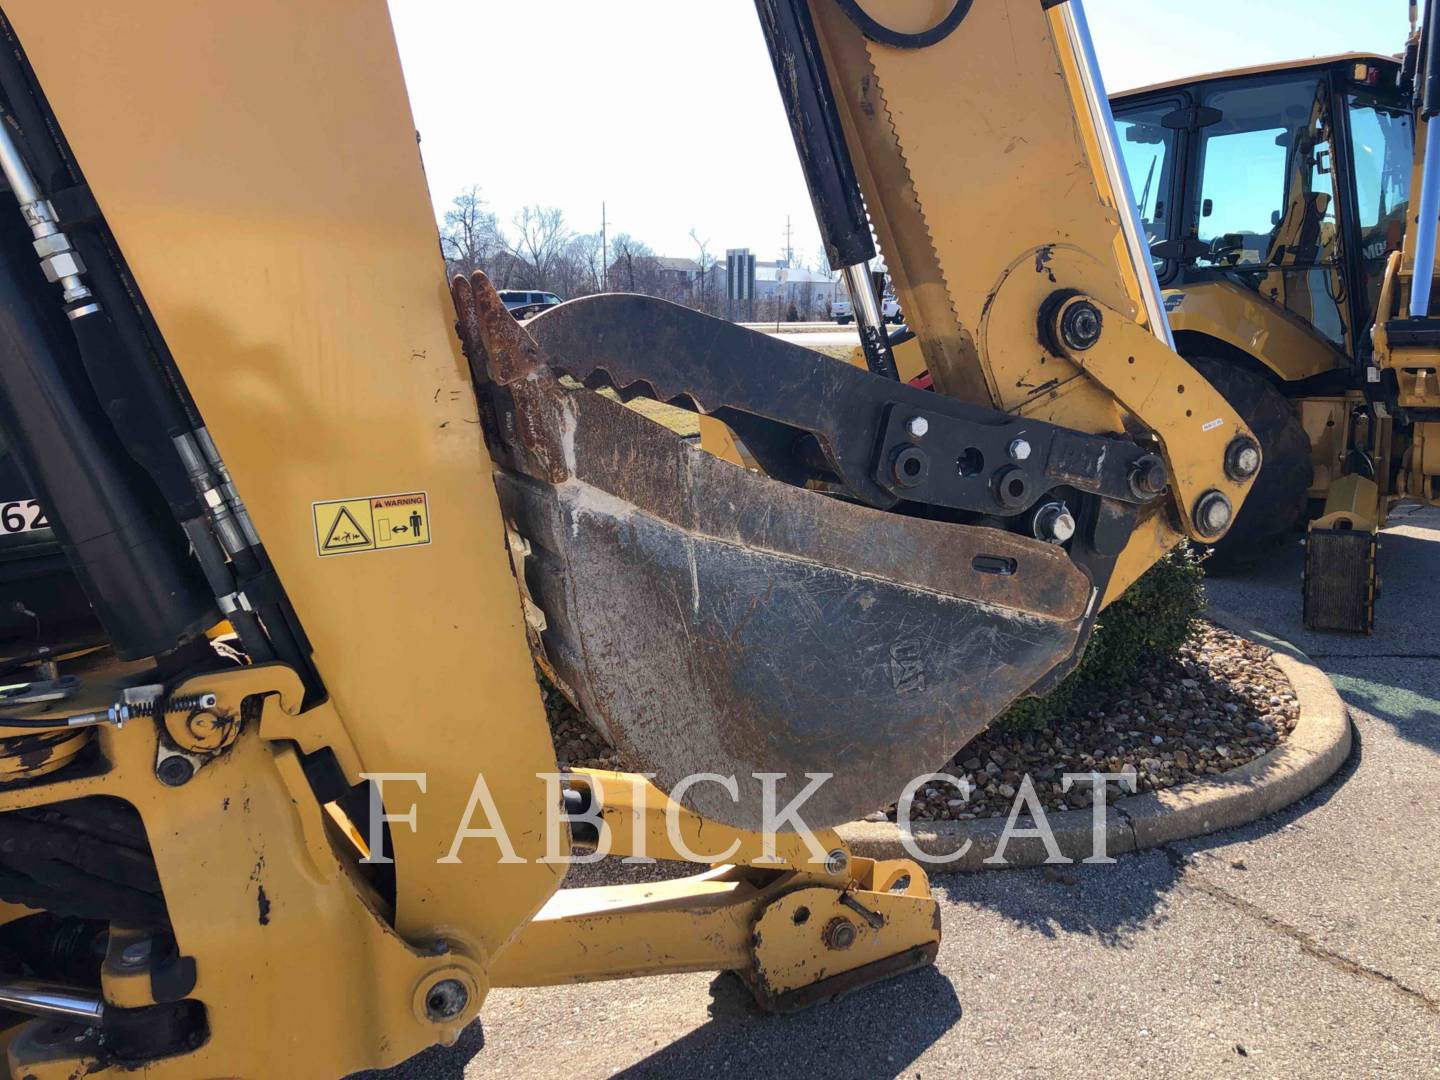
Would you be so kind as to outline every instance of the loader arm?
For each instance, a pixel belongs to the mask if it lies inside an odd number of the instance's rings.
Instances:
[[[482,273],[446,284],[393,37],[382,0],[100,6],[4,0],[0,95],[0,423],[105,631],[106,643],[42,641],[3,661],[15,681],[0,689],[0,985],[7,1007],[48,1017],[6,1032],[11,1072],[40,1079],[143,1068],[150,1077],[328,1075],[392,1064],[463,1029],[491,987],[720,967],[739,970],[768,1007],[793,1008],[926,963],[936,954],[939,914],[918,865],[854,858],[831,827],[894,800],[909,780],[938,767],[1015,699],[1048,688],[1078,661],[1100,607],[1180,539],[1223,535],[1260,464],[1258,446],[1219,396],[1173,352],[1136,228],[1078,0],[759,0],[757,8],[832,262],[851,284],[867,362],[863,370],[645,296],[586,297],[517,324]],[[661,889],[564,890],[546,839],[563,798],[657,857],[726,865]],[[558,777],[531,658],[581,703],[645,780],[581,772]],[[758,467],[746,468],[671,435],[614,399],[643,395],[686,406],[728,427]],[[938,391],[901,384],[867,269],[884,255]],[[66,968],[16,967],[14,942],[80,943]],[[805,831],[766,812],[804,796]],[[688,850],[682,838],[734,841],[711,857]],[[477,137],[492,137],[489,107],[476,94]]]

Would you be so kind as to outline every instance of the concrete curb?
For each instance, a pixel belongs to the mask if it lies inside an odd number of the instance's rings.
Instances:
[[[1115,800],[1097,824],[1092,808],[1046,814],[1060,854],[1074,862],[1091,858],[1097,849],[1097,827],[1105,832],[1105,850],[1109,857],[1243,825],[1274,812],[1306,796],[1331,777],[1350,754],[1351,730],[1347,710],[1327,676],[1300,651],[1231,614],[1211,609],[1206,616],[1219,626],[1272,650],[1276,664],[1294,688],[1301,709],[1297,725],[1282,745],[1247,764],[1210,780]],[[1041,837],[1012,835],[1001,863],[990,863],[1006,824],[1003,818],[915,823],[912,845],[929,856],[938,857],[946,872],[1032,867],[1044,864],[1049,854]],[[908,858],[899,827],[894,823],[854,822],[837,830],[856,855],[871,858]]]

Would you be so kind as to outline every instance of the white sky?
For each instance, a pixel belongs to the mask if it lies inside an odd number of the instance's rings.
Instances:
[[[721,258],[726,247],[751,247],[763,261],[783,253],[787,214],[791,218],[797,258],[820,261],[819,240],[752,0],[389,0],[437,217],[458,191],[475,183],[503,223],[525,203],[559,206],[575,232],[599,231],[602,200],[607,206],[611,235],[627,231],[665,256],[695,255],[691,229]],[[1398,52],[1408,29],[1406,0],[1089,0],[1087,7],[1105,81],[1111,91],[1216,69],[1346,51]]]

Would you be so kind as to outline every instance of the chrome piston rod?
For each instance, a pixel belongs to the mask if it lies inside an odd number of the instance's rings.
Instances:
[[[899,378],[885,326],[880,298],[877,294],[867,261],[842,268],[842,275],[852,302],[852,310],[869,368],[874,373],[893,380]]]
[[[99,995],[63,985],[31,980],[0,980],[0,1007],[41,1017],[76,1020],[99,1025],[104,1019],[105,1003]]]

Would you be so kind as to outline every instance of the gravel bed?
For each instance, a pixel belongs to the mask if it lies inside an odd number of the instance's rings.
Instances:
[[[616,770],[625,768],[620,756],[570,701],[541,674],[537,673],[559,765],[563,769],[575,767]]]
[[[1029,775],[1047,811],[1088,807],[1092,797],[1087,784],[1061,792],[1063,773],[1134,772],[1134,790],[1144,793],[1206,778],[1243,765],[1275,748],[1294,729],[1299,707],[1291,685],[1270,659],[1270,651],[1203,621],[1177,658],[1144,671],[1132,686],[1077,705],[1043,731],[988,730],[961,750],[942,771],[969,781],[973,788],[967,802],[949,783],[921,787],[914,804],[912,820],[963,820],[1007,815],[1024,776]],[[618,769],[625,767],[619,756],[561,694],[541,681],[560,765]],[[1132,793],[1113,780],[1107,784],[1110,801]],[[895,820],[894,805],[870,815],[867,820]]]

